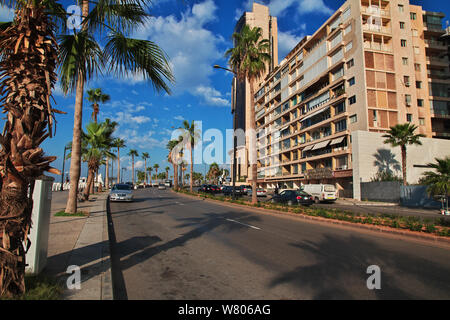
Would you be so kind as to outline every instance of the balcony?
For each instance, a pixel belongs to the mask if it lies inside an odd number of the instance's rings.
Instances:
[[[447,51],[448,48],[447,45],[445,45],[443,41],[441,41],[430,39],[425,39],[424,42],[425,42],[425,46],[426,48],[435,49],[443,51]]]
[[[424,31],[434,32],[443,34],[445,31],[443,29],[441,24],[437,24],[424,22]]]
[[[376,16],[389,18],[390,16],[390,11],[387,9],[381,9],[377,7],[362,7],[361,10],[362,13],[366,15],[372,16]]]
[[[393,52],[392,45],[380,43],[381,42],[371,42],[365,41],[364,44],[364,48],[367,49],[381,51],[388,52]]]
[[[426,61],[428,65],[433,66],[443,67],[447,67],[449,66],[449,62],[448,59],[435,57],[427,57]]]
[[[448,72],[441,71],[435,70],[427,70],[427,73],[429,78],[433,78],[437,79],[446,80],[450,79],[450,73]]]
[[[391,34],[392,32],[391,28],[386,26],[382,26],[375,24],[363,24],[362,29],[365,31],[377,32],[378,33]]]

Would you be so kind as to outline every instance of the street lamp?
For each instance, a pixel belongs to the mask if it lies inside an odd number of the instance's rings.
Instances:
[[[237,163],[236,155],[237,143],[237,137],[235,132],[233,130],[233,165],[232,170],[233,168],[232,181],[232,199],[236,201],[235,184],[236,179]],[[232,70],[218,65],[214,65],[213,68],[217,69],[221,69],[225,70],[234,74],[233,83],[234,81],[234,92],[235,96],[234,100],[234,104],[236,104],[236,100],[237,80],[237,73]],[[237,120],[236,107],[232,105],[231,113],[233,114],[233,129],[236,130]]]
[[[64,177],[66,155],[66,151],[71,149],[71,147],[70,146],[66,144],[64,148],[63,164],[62,168],[61,185],[60,191],[63,191]]]

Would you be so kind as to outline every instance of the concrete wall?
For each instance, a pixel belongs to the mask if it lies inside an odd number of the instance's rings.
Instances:
[[[388,144],[384,144],[383,134],[364,131],[354,131],[351,136],[352,140],[353,181],[353,191],[355,199],[361,200],[361,190],[360,186],[362,182],[370,182],[379,170],[390,170],[392,173],[401,177],[401,156],[400,147],[393,148]],[[423,172],[431,170],[423,166],[435,161],[435,158],[443,158],[450,155],[450,140],[426,138],[421,138],[422,146],[407,146],[407,181],[411,184],[417,183]]]
[[[361,183],[361,200],[378,201],[398,203],[400,202],[400,191],[401,183],[397,182],[389,182],[365,182]]]
[[[438,209],[441,208],[441,203],[430,198],[426,192],[427,186],[401,186],[400,195],[400,201],[402,206],[415,207],[434,208]]]

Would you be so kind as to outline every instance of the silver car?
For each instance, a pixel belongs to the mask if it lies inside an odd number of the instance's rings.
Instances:
[[[132,186],[128,184],[115,184],[111,190],[110,193],[110,201],[129,201],[129,202],[133,201],[134,196],[133,193]]]
[[[164,183],[160,183],[158,186],[158,189],[161,190],[165,190],[166,188],[165,184]]]

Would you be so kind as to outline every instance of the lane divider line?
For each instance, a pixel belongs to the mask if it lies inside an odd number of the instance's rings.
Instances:
[[[260,228],[250,225],[244,223],[231,219],[226,219],[227,221],[234,222],[239,224],[244,225],[251,228],[258,230],[262,230]]]

